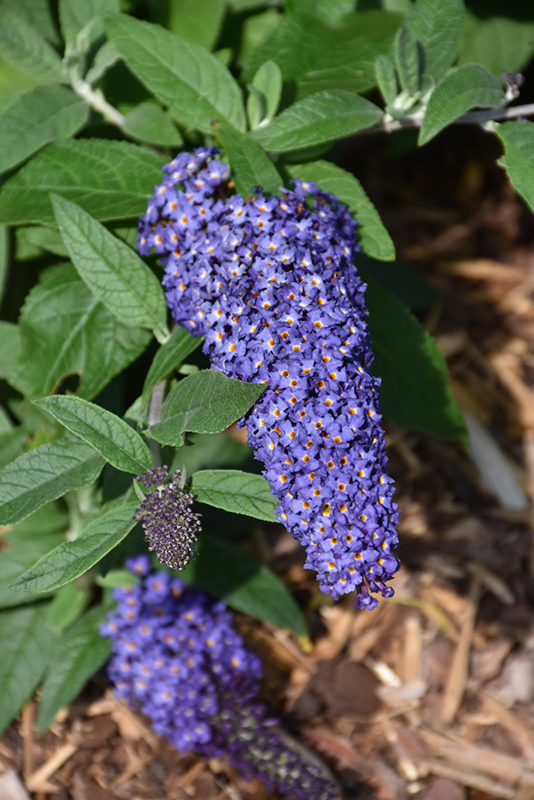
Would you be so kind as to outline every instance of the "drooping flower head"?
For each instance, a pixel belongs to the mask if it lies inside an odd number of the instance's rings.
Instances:
[[[164,181],[156,190],[140,223],[138,246],[142,255],[155,248],[165,268],[164,285],[167,302],[176,321],[196,336],[205,336],[204,351],[210,356],[212,367],[235,379],[265,383],[268,388],[244,419],[249,441],[278,502],[277,515],[306,549],[306,567],[317,571],[320,589],[334,597],[356,590],[358,607],[373,608],[377,602],[368,591],[391,597],[393,590],[386,585],[399,566],[392,552],[399,541],[395,526],[398,514],[387,470],[378,394],[379,380],[370,373],[372,357],[364,300],[365,287],[355,267],[356,225],[345,205],[313,184],[293,180],[293,190],[283,189],[281,197],[262,195],[245,199],[230,191],[228,169],[216,159],[217,148],[201,148],[192,153],[181,153],[164,168]]]
[[[159,561],[176,570],[183,570],[197,556],[197,536],[201,529],[200,517],[190,509],[194,499],[192,493],[184,488],[186,475],[177,470],[169,483],[169,468],[164,464],[134,479],[149,490],[134,517],[141,522],[150,551],[155,551]]]
[[[185,587],[181,581],[163,572],[151,572],[148,557],[140,556],[127,562],[127,567],[142,580],[138,585],[114,590],[112,594],[117,606],[99,632],[111,638],[113,655],[109,665],[109,675],[115,686],[115,694],[148,718],[157,734],[165,736],[180,752],[194,751],[208,758],[227,755],[244,776],[261,778],[269,790],[292,794],[304,799],[329,800],[336,796],[335,786],[315,764],[308,763],[298,752],[283,742],[258,697],[262,669],[260,660],[247,649],[243,640],[232,626],[232,616],[223,603],[214,601],[201,592]]]

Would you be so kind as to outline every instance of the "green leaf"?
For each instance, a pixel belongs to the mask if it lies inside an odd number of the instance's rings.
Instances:
[[[115,44],[127,65],[138,79],[166,106],[173,117],[183,125],[209,133],[212,119],[228,121],[240,130],[245,130],[245,115],[239,86],[226,68],[204,48],[180,38],[158,26],[121,15],[105,19],[105,29],[108,36]]]
[[[459,63],[477,63],[487,68],[500,78],[502,71],[517,73],[526,68],[534,52],[534,22],[527,19],[512,19],[502,15],[481,19],[466,10],[459,45]],[[503,8],[502,13],[505,14],[507,9]]]
[[[226,47],[215,51],[213,54],[216,59],[220,61],[220,62],[225,68],[229,68],[233,60],[234,55],[234,51],[230,47]]]
[[[264,121],[270,122],[277,112],[281,96],[283,79],[281,71],[277,63],[269,59],[259,67],[251,82],[251,91],[247,100],[247,113],[251,129],[257,128]]]
[[[97,395],[107,383],[140,355],[149,343],[151,336],[147,331],[122,324],[95,298],[70,265],[60,265],[41,277],[41,282],[34,287],[27,297],[20,317],[21,353],[18,364],[9,377],[9,383],[30,398],[51,393],[67,375],[78,374],[82,377],[77,394],[88,399]]]
[[[420,75],[421,75],[419,54],[417,45],[408,27],[404,25],[396,34],[394,46],[394,52],[397,69],[401,87],[411,95],[415,95],[420,90]]]
[[[102,220],[137,218],[144,212],[153,186],[161,181],[161,168],[167,159],[129,143],[94,139],[84,139],[49,145],[6,182],[0,190],[0,221],[9,224],[41,223],[55,225],[55,219],[49,195],[52,191],[77,203],[95,218]]]
[[[33,243],[28,236],[28,232],[32,229],[29,227],[19,227],[14,232],[14,248],[13,259],[18,262],[31,261],[41,258],[44,254],[43,250],[38,245]]]
[[[201,46],[208,50],[212,50],[218,38],[223,22],[226,10],[226,4],[220,0],[180,0],[169,0],[169,3],[161,3],[155,7],[156,14],[154,21],[186,40]],[[167,19],[163,18],[166,10],[168,14]]]
[[[16,542],[20,540],[20,542],[33,541],[38,537],[59,536],[63,537],[63,533],[58,533],[59,531],[63,532],[69,521],[68,514],[64,503],[55,501],[41,508],[36,512],[14,526],[4,533],[5,540],[12,546],[16,548]]]
[[[114,44],[107,40],[102,45],[96,52],[92,65],[85,75],[85,81],[92,85],[96,84],[105,74],[110,68],[120,60],[120,56]]]
[[[19,358],[21,346],[21,334],[18,326],[12,323],[0,321],[0,378],[7,378]]]
[[[466,434],[462,415],[455,403],[448,385],[446,363],[435,342],[406,307],[390,292],[373,279],[366,271],[360,270],[368,286],[365,297],[369,310],[369,326],[375,358],[372,371],[382,378],[380,396],[382,412],[397,424],[448,439],[464,442]]]
[[[99,476],[104,464],[103,459],[95,453],[93,448],[76,439],[68,437],[60,440],[45,444],[24,454],[0,471],[0,524],[7,525],[20,521],[44,504],[60,497],[69,491],[89,485]]]
[[[58,631],[63,631],[74,622],[85,610],[91,599],[91,591],[87,588],[80,587],[74,582],[65,585],[59,589],[53,598],[48,608],[47,621],[51,628]],[[20,598],[20,593],[16,593]]]
[[[47,144],[58,139],[66,139],[76,133],[87,121],[89,109],[85,102],[81,101],[73,92],[62,86],[39,86],[19,94],[14,100],[0,115],[0,173],[17,165]]]
[[[54,590],[74,580],[89,570],[124,539],[136,524],[133,516],[138,507],[138,503],[129,503],[113,508],[88,524],[78,539],[72,542],[64,542],[38,560],[35,565],[12,583],[11,587],[18,590],[44,592]]]
[[[380,56],[376,59],[375,66],[375,71],[377,83],[381,93],[387,105],[392,105],[399,93],[399,88],[396,71],[392,62],[387,56]]]
[[[166,335],[166,306],[163,292],[160,282],[138,255],[127,245],[118,239],[79,206],[56,195],[51,195],[59,229],[66,247],[79,274],[91,291],[104,305],[113,314],[121,321],[130,325],[137,325],[149,328],[162,337]]]
[[[245,17],[242,24],[242,34],[236,56],[236,60],[240,67],[244,64],[247,64],[252,54],[255,50],[275,27],[283,20],[283,16],[280,12],[273,8],[269,8]],[[247,81],[251,80],[255,72],[264,61],[260,61],[251,72],[247,72],[247,77],[242,79]]]
[[[26,22],[38,30],[47,39],[54,44],[59,44],[60,40],[57,30],[55,26],[48,0],[0,0],[0,16],[6,8],[23,17]]]
[[[147,101],[138,105],[127,114],[122,125],[123,132],[129,137],[158,146],[165,146],[178,147],[183,144],[183,140],[171,118],[158,104],[152,101]]]
[[[246,105],[247,117],[250,129],[252,130],[260,126],[260,122],[264,119],[266,108],[266,101],[262,94],[253,86],[249,84],[248,88],[249,92],[247,98]],[[266,124],[272,120],[265,120],[265,124]]]
[[[362,252],[356,258],[357,268],[364,270],[389,290],[412,311],[427,312],[440,300],[439,292],[432,288],[428,282],[423,272],[398,259],[393,262],[386,262],[378,261],[367,256]]]
[[[45,250],[61,257],[68,257],[68,252],[65,246],[58,229],[40,226],[30,226],[32,227],[17,228],[16,234],[19,235],[24,231],[24,237],[28,245],[38,248],[40,250]]]
[[[0,469],[7,465],[24,452],[24,446],[29,433],[23,426],[19,426],[6,431],[4,429],[0,435]]]
[[[278,194],[283,181],[275,166],[258,143],[253,140],[249,135],[241,133],[226,123],[220,123],[213,127],[215,134],[219,142],[224,149],[231,167],[233,179],[238,193],[245,197],[251,194],[253,187],[260,185],[266,194]]]
[[[280,102],[282,90],[283,78],[281,71],[278,65],[275,61],[269,60],[260,66],[253,78],[251,84],[256,90],[260,92],[265,100],[265,114],[260,123],[264,119],[270,120],[275,116]]]
[[[35,86],[38,82],[25,75],[15,67],[7,62],[0,56],[0,108],[3,110],[11,103],[18,92],[24,91]]]
[[[140,580],[138,576],[134,575],[127,569],[114,569],[116,570],[111,570],[104,575],[100,575],[96,577],[95,582],[100,588],[120,588],[133,586],[139,584]]]
[[[473,108],[491,108],[501,106],[504,100],[504,92],[501,83],[494,75],[484,68],[475,64],[471,64],[458,67],[450,71],[436,87],[430,98],[423,122],[420,130],[418,142],[420,146],[426,144],[442,130],[463,114]]]
[[[75,699],[86,683],[108,659],[111,653],[111,643],[109,639],[100,635],[98,631],[100,624],[105,621],[105,607],[97,606],[84,615],[77,623],[63,634],[58,643],[48,666],[42,687],[37,719],[38,735],[42,735],[52,723],[58,711]]]
[[[343,17],[354,12],[355,0],[311,0],[286,0],[285,7],[286,11],[292,14],[307,13],[312,14],[322,20],[325,24],[330,25],[341,22]]]
[[[381,109],[358,95],[343,91],[330,90],[311,95],[287,108],[266,127],[257,129],[250,134],[266,149],[276,152],[290,151],[335,140],[372,126],[380,120],[383,113]]]
[[[19,90],[8,90],[2,92],[0,88],[0,112],[3,112],[13,103],[24,93],[25,89]]]
[[[185,328],[177,327],[172,333],[170,337],[158,350],[155,355],[144,382],[141,400],[145,406],[153,390],[159,382],[165,378],[174,370],[202,343],[203,339],[198,337],[192,337]]]
[[[71,432],[86,442],[100,454],[106,461],[119,470],[132,473],[137,475],[154,467],[152,455],[140,435],[124,421],[109,411],[78,397],[67,395],[55,395],[34,402],[34,405],[47,411]]]
[[[505,152],[498,162],[506,171],[514,188],[524,199],[534,212],[534,123],[529,121],[511,121],[496,126],[496,132],[504,147]]]
[[[229,0],[229,4],[233,11],[237,13],[240,13],[260,10],[265,4],[265,0]]]
[[[101,31],[101,23],[97,28],[94,24],[103,12],[118,13],[119,9],[119,0],[82,0],[59,0],[59,15],[62,32],[68,46],[72,46],[80,33],[85,29],[88,41],[83,43],[87,47],[90,41]],[[94,30],[90,34],[88,29],[94,26]]]
[[[33,694],[39,683],[47,666],[54,638],[46,623],[47,603],[39,603],[14,610],[10,610],[0,613],[0,640],[2,644],[2,657],[0,661],[0,735],[4,733],[10,724]]]
[[[64,535],[60,530],[65,527],[67,521],[66,514],[59,512],[53,504],[41,508],[25,520],[4,533],[2,540],[4,545],[0,561],[0,608],[7,608],[34,601],[43,597],[40,593],[20,593],[7,588],[9,584],[31,567],[40,557],[64,541]]]
[[[237,470],[212,470],[197,471],[193,476],[191,488],[197,501],[231,512],[241,514],[270,522],[277,522],[274,512],[278,502],[271,493],[268,482],[262,476]]]
[[[358,180],[350,173],[328,162],[322,160],[311,163],[292,166],[290,170],[291,175],[305,181],[315,181],[325,191],[332,193],[348,205],[355,218],[359,222],[358,231],[359,241],[364,252],[377,259],[390,261],[395,259],[395,250],[394,245],[375,208],[367,196]]]
[[[3,298],[9,270],[9,248],[8,231],[6,227],[0,224],[0,304]]]
[[[375,85],[374,63],[378,56],[389,54],[394,36],[401,22],[400,17],[381,10],[359,11],[349,15],[338,25],[330,26],[309,15],[284,15],[252,53],[245,66],[243,79],[249,83],[256,72],[265,61],[274,60],[280,68],[285,81],[296,81],[298,98],[324,90],[337,89],[355,93],[367,91]]]
[[[0,435],[3,435],[7,433],[11,433],[13,430],[13,425],[5,409],[0,404]],[[2,461],[2,449],[0,446],[0,466],[3,466]],[[10,458],[8,461],[12,459]]]
[[[216,370],[203,370],[180,381],[169,394],[161,409],[161,421],[149,429],[149,435],[161,444],[177,445],[182,443],[182,434],[187,431],[198,433],[216,433],[224,430],[246,413],[266,388],[263,384],[246,383],[227,377]]]
[[[61,83],[64,79],[60,57],[54,49],[50,46],[37,29],[14,11],[8,8],[2,8],[1,12],[2,22],[0,29],[0,53],[7,62],[33,81],[40,84]]]
[[[134,224],[125,226],[115,223],[110,224],[109,228],[114,235],[130,246],[130,248],[137,252],[138,223],[137,219]]]
[[[186,582],[223,600],[232,608],[259,620],[270,622],[289,629],[299,634],[307,634],[307,625],[301,611],[283,583],[276,577],[272,571],[245,552],[234,546],[208,534],[202,534],[199,540],[199,556],[180,575]]]
[[[456,57],[464,10],[464,0],[417,0],[412,10],[407,16],[406,25],[415,40],[423,45],[424,55],[423,67],[422,71],[433,78],[437,82],[444,76],[447,70],[454,62]]]

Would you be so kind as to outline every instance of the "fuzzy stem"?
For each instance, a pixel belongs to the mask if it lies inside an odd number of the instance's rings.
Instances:
[[[162,380],[157,384],[152,393],[149,406],[148,421],[149,428],[159,422],[166,384],[166,380]],[[161,449],[159,443],[150,437],[147,442],[156,466],[161,466]]]
[[[456,119],[452,124],[478,124],[483,125],[488,122],[494,121],[496,122],[534,115],[534,103],[505,108],[494,108],[468,112]],[[354,136],[383,132],[388,133],[392,133],[407,128],[420,128],[424,118],[423,114],[418,116],[409,116],[394,120],[389,121],[385,120],[372,127],[364,129],[355,133]]]
[[[125,118],[122,114],[107,101],[104,95],[100,90],[92,88],[90,84],[81,77],[78,60],[73,60],[71,64],[67,66],[67,72],[70,83],[74,92],[90,106],[94,110],[99,113],[109,122],[117,127],[122,128]]]

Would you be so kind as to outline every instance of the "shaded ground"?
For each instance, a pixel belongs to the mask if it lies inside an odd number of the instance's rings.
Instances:
[[[329,605],[316,593],[314,577],[303,570],[300,546],[277,528],[255,531],[252,544],[257,555],[269,561],[311,612],[312,642],[299,642],[282,631],[239,617],[240,631],[265,661],[265,695],[283,717],[289,732],[321,756],[339,779],[345,800],[396,800],[414,796],[423,800],[482,800],[492,797],[534,799],[534,655],[533,514],[526,497],[534,497],[534,232],[533,220],[493,162],[499,147],[489,135],[459,128],[419,153],[385,157],[383,146],[342,153],[344,163],[353,165],[380,209],[403,258],[422,272],[439,292],[421,317],[448,359],[455,397],[471,419],[472,458],[456,446],[389,425],[388,434],[391,472],[397,481],[403,567],[395,583],[396,596],[371,612],[356,612],[350,601]],[[0,742],[0,798],[7,800],[57,798],[61,800],[245,799],[269,797],[259,784],[243,783],[227,763],[180,756],[96,682],[57,719],[51,731],[38,741],[33,734],[33,703]]]

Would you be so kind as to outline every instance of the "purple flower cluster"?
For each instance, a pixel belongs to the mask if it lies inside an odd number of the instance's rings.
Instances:
[[[153,469],[135,479],[149,490],[135,515],[135,519],[140,520],[151,551],[155,551],[159,561],[176,570],[183,570],[197,556],[197,534],[201,531],[200,517],[190,509],[194,499],[192,493],[184,489],[186,477],[178,469],[173,475],[169,484],[169,468],[165,465]]]
[[[109,666],[109,675],[115,686],[115,694],[150,719],[154,732],[165,737],[181,752],[195,751],[206,757],[228,755],[233,763],[247,778],[260,777],[271,791],[293,794],[304,799],[331,800],[336,794],[335,786],[319,769],[282,741],[258,698],[262,669],[260,659],[247,650],[243,640],[232,626],[232,616],[223,603],[213,601],[201,592],[185,587],[180,580],[164,572],[150,573],[149,557],[139,556],[126,562],[127,567],[142,579],[138,585],[113,590],[117,607],[100,630],[101,635],[111,637],[113,653]]]
[[[369,590],[390,597],[394,591],[385,585],[399,567],[392,552],[397,544],[397,505],[392,501],[394,489],[387,471],[377,389],[380,382],[369,370],[372,358],[363,294],[366,289],[354,265],[356,224],[341,201],[311,183],[293,182],[294,190],[282,189],[282,196],[264,196],[258,189],[256,198],[231,194],[228,169],[215,158],[217,148],[204,148],[180,154],[164,168],[164,181],[156,190],[141,221],[137,247],[145,255],[154,247],[166,269],[163,283],[173,318],[195,336],[205,336],[204,352],[210,355],[212,366],[232,378],[268,384],[265,392],[244,420],[250,443],[278,502],[277,516],[306,548],[306,567],[317,571],[320,589],[335,598],[356,589],[359,608],[373,608],[378,603]]]

